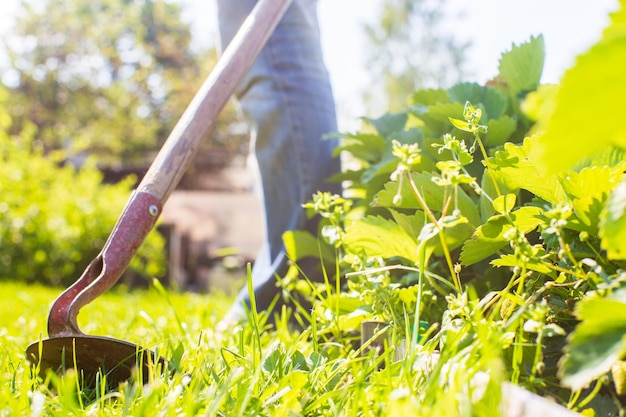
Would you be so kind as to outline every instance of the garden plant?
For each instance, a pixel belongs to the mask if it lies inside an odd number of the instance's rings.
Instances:
[[[345,195],[316,194],[304,209],[324,218],[317,237],[297,230],[284,236],[293,267],[281,281],[286,298],[298,291],[312,302],[313,308],[278,312],[270,329],[267,313],[256,311],[253,296],[248,322],[218,335],[210,330],[227,306],[225,296],[169,293],[156,279],[149,291],[129,293],[123,286],[83,309],[84,331],[139,341],[170,360],[168,373],[152,372],[146,381],[139,375],[113,388],[103,374],[94,389],[75,372],[38,378],[22,352],[32,336],[44,335],[46,305],[56,294],[42,287],[1,284],[15,304],[3,306],[0,408],[8,415],[229,416],[233,415],[310,416],[480,416],[507,415],[505,386],[510,383],[543,397],[563,409],[589,416],[624,416],[626,333],[626,185],[624,181],[626,136],[621,117],[626,81],[621,67],[626,43],[626,4],[623,0],[599,42],[580,57],[558,85],[541,85],[545,41],[538,35],[502,54],[496,77],[484,85],[466,82],[447,88],[415,91],[405,111],[366,119],[362,132],[340,134],[348,168],[337,180],[346,183]],[[298,260],[318,257],[327,281],[320,285],[298,278]],[[368,321],[378,324],[372,336],[361,338],[361,330]]]

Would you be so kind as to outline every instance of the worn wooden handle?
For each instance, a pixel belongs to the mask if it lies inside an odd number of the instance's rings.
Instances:
[[[180,119],[140,184],[129,200],[99,256],[91,262],[81,277],[54,301],[48,320],[48,330],[51,337],[83,334],[78,326],[77,316],[81,308],[109,289],[117,282],[146,236],[155,224],[164,203],[178,183],[201,141],[214,126],[217,118],[291,2],[291,0],[260,0],[241,27],[233,40]]]
[[[164,203],[176,186],[189,165],[203,138],[213,129],[219,114],[230,98],[290,4],[292,0],[259,0],[254,8],[222,55],[217,64],[183,114],[160,151],[138,187],[138,191],[152,194]]]

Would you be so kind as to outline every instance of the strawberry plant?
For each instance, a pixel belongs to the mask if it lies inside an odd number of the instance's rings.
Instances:
[[[119,385],[117,392],[85,390],[76,372],[38,378],[23,355],[24,335],[44,332],[45,302],[53,297],[36,286],[0,285],[15,303],[5,303],[5,322],[0,337],[7,354],[0,358],[4,408],[15,414],[48,415],[161,415],[384,416],[389,415],[458,416],[528,415],[538,410],[543,415],[564,415],[563,406],[587,416],[623,416],[626,387],[626,281],[623,239],[625,161],[622,126],[617,113],[626,82],[619,71],[625,36],[625,1],[599,43],[583,55],[558,86],[539,85],[544,55],[542,37],[535,37],[503,54],[497,77],[486,84],[462,83],[449,88],[417,91],[405,111],[367,120],[362,132],[343,134],[339,152],[346,154],[350,168],[336,179],[347,183],[346,195],[317,194],[306,206],[308,213],[323,217],[317,237],[300,231],[285,234],[288,255],[296,262],[282,282],[290,290],[302,291],[314,306],[293,313],[305,325],[301,332],[290,329],[291,312],[285,309],[275,316],[273,331],[267,330],[268,314],[254,310],[254,296],[247,322],[215,335],[212,328],[229,304],[223,295],[169,294],[157,283],[146,293],[118,291],[103,295],[102,305],[90,305],[88,331],[139,340],[168,357],[174,374],[142,376]],[[19,157],[5,158],[2,166],[12,167],[0,179],[3,196],[31,195],[55,208],[33,187],[12,195],[8,180],[31,178],[29,170],[15,168],[28,156],[33,172],[50,174],[24,134],[21,142],[1,142],[0,152]],[[317,285],[298,278],[297,262],[310,257],[321,258],[325,282]],[[67,188],[85,183],[75,175],[51,170]],[[64,194],[48,180],[43,188],[55,197]],[[358,330],[373,326],[375,332],[358,338]],[[20,223],[13,219],[2,224],[2,231]],[[47,217],[37,217],[38,224],[47,224]],[[29,317],[33,306],[43,310]],[[549,399],[530,395],[529,390]]]
[[[484,85],[463,82],[448,89],[432,89],[415,92],[406,111],[367,120],[362,132],[343,134],[339,151],[348,156],[350,169],[336,179],[348,184],[345,197],[317,194],[306,208],[325,217],[321,244],[312,236],[286,235],[290,256],[297,261],[302,254],[318,254],[328,262],[337,261],[336,272],[341,290],[331,295],[329,284],[307,292],[317,299],[312,318],[318,327],[340,338],[370,319],[386,322],[392,328],[390,346],[405,346],[410,358],[421,350],[459,353],[459,342],[469,355],[487,325],[498,335],[498,356],[509,380],[590,415],[606,407],[624,413],[619,396],[623,392],[624,324],[624,268],[626,235],[623,174],[626,169],[622,126],[618,121],[619,97],[614,91],[626,91],[626,85],[613,62],[621,58],[626,30],[623,10],[616,14],[601,40],[565,75],[562,86],[540,85],[544,56],[543,37],[535,37],[501,55],[498,76]],[[592,95],[585,80],[592,80]]]

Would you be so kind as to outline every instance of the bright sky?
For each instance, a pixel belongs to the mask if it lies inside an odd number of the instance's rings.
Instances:
[[[468,54],[467,68],[471,73],[469,80],[483,82],[496,74],[500,54],[511,47],[511,43],[521,43],[533,35],[543,34],[546,42],[546,60],[543,82],[557,82],[565,70],[572,65],[576,56],[584,51],[597,40],[608,21],[608,13],[617,9],[619,0],[448,0],[450,9],[466,13],[463,18],[448,22],[449,30],[455,31],[461,40],[473,42]],[[340,120],[340,130],[352,130],[358,126],[357,119],[366,112],[361,103],[361,92],[367,88],[368,81],[364,67],[364,40],[361,28],[367,22],[375,21],[381,0],[320,0],[319,9],[323,46],[335,93]],[[189,5],[189,12],[184,16],[192,22],[196,32],[204,39],[214,39],[215,16],[213,0],[180,0]],[[18,0],[0,0],[0,32],[6,33],[6,27],[12,23]]]
[[[608,24],[608,13],[617,9],[619,0],[447,0],[448,6],[452,16],[462,12],[465,17],[448,22],[447,27],[456,33],[460,40],[473,42],[468,54],[467,68],[469,81],[485,82],[496,74],[501,53],[509,49],[513,43],[522,43],[534,35],[544,34],[546,46],[546,59],[543,82],[558,82],[563,72],[573,64],[576,57],[599,39],[603,28]],[[362,26],[366,23],[376,21],[376,15],[382,0],[319,0],[319,15],[326,61],[332,80],[339,114],[340,130],[352,130],[358,128],[358,118],[366,113],[360,96],[369,83],[364,66],[364,40]],[[193,12],[196,30],[204,37],[212,38],[211,31],[214,26],[213,2],[204,0],[184,0]]]
[[[564,71],[572,65],[576,57],[599,39],[603,28],[608,24],[608,13],[617,9],[619,0],[448,0],[450,10],[465,12],[464,18],[450,22],[449,27],[457,33],[460,40],[473,42],[468,54],[467,68],[472,74],[467,80],[485,82],[496,74],[501,53],[510,48],[512,43],[520,43],[529,39],[531,35],[543,34],[546,45],[546,60],[542,82],[558,82]],[[363,23],[374,19],[380,0],[320,0],[320,17],[327,62],[333,81],[340,117],[340,126],[346,126],[351,130],[356,118],[363,115],[364,110],[359,104],[360,91],[367,87],[363,70],[362,39],[359,28]]]

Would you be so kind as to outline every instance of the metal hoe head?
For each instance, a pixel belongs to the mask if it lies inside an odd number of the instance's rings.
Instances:
[[[135,252],[155,223],[161,208],[160,201],[148,193],[134,192],[110,236],[101,252],[89,265],[80,278],[54,301],[48,319],[48,333],[50,337],[33,343],[27,349],[27,356],[34,366],[39,368],[39,374],[44,379],[48,370],[61,373],[71,368],[77,372],[84,387],[94,387],[99,373],[102,382],[104,375],[109,387],[116,387],[119,383],[132,377],[134,370],[141,373],[144,381],[148,378],[150,367],[163,371],[166,366],[165,360],[154,353],[129,342],[108,337],[86,335],[78,328],[77,315],[82,307],[110,288],[120,277]]]
[[[35,366],[39,366],[40,374],[45,377],[48,368],[59,372],[73,367],[82,377],[85,385],[93,385],[99,371],[106,375],[109,385],[114,385],[123,380],[130,378],[135,368],[142,373],[145,381],[151,367],[157,366],[164,370],[166,362],[154,353],[127,342],[111,338],[85,335],[79,328],[77,318],[80,309],[112,287],[119,279],[148,233],[153,229],[162,210],[162,206],[179,181],[200,143],[215,125],[219,114],[248,70],[292,0],[259,0],[220,59],[216,66],[187,108],[134,193],[132,195],[100,254],[91,262],[81,277],[55,300],[48,318],[48,338],[32,343],[27,349],[28,358]]]
[[[75,336],[53,337],[32,343],[26,350],[29,360],[38,367],[40,376],[45,379],[48,369],[61,373],[73,368],[78,374],[85,387],[95,387],[96,381],[105,381],[108,386],[117,387],[119,383],[132,378],[134,373],[141,374],[141,381],[147,382],[151,369],[160,374],[167,365],[164,359],[159,357],[153,352],[142,348],[132,343],[112,338],[96,336],[79,335]]]

